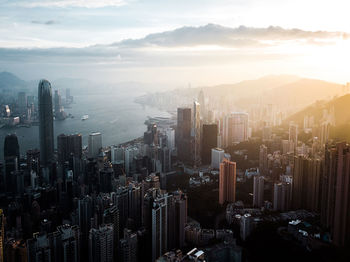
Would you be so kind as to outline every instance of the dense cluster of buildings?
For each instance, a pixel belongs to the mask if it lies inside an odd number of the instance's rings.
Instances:
[[[6,99],[0,99],[0,127],[13,127],[18,125],[29,126],[33,124],[37,124],[40,120],[39,111],[39,101],[38,96],[46,94],[43,92],[37,96],[21,91],[16,94],[17,97],[15,99],[11,96]],[[55,90],[54,95],[50,103],[53,107],[53,117],[58,120],[63,120],[68,117],[64,110],[64,106],[68,106],[74,102],[74,99],[70,92],[69,88],[67,87],[65,97],[62,97],[59,90]],[[43,82],[43,86],[45,85]]]

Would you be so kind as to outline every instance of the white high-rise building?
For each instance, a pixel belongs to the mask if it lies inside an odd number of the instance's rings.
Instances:
[[[102,135],[100,132],[96,132],[91,134],[90,134],[88,139],[88,143],[89,157],[96,158],[99,154],[99,152],[102,147]]]
[[[223,161],[225,154],[224,150],[220,148],[213,148],[211,151],[211,167],[214,169],[219,169],[220,167],[220,163]]]

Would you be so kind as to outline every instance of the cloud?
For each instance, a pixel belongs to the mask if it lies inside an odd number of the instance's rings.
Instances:
[[[51,25],[58,24],[58,22],[54,20],[43,21],[33,20],[32,19],[31,23],[36,24]]]
[[[273,26],[265,28],[258,28],[242,26],[235,28],[231,28],[213,24],[209,24],[205,26],[195,27],[184,27],[170,31],[163,32],[161,33],[151,34],[141,39],[129,39],[113,44],[117,46],[161,46],[165,47],[184,46],[215,45],[233,47],[256,46],[265,46],[264,41],[277,41],[300,40],[311,40],[324,39],[341,38],[345,39],[349,38],[349,34],[342,32],[314,31],[306,31],[299,29],[285,29],[281,27]]]
[[[0,55],[3,65],[9,64],[16,65],[30,65],[34,68],[39,65],[45,68],[60,67],[64,70],[68,67],[99,67],[120,68],[177,67],[188,67],[221,65],[236,63],[246,63],[282,61],[301,54],[297,53],[288,53],[289,47],[292,40],[294,45],[299,45],[301,50],[307,45],[316,48],[322,48],[324,43],[332,44],[335,37],[342,41],[349,35],[341,32],[311,31],[306,31],[298,29],[284,29],[280,27],[257,28],[247,27],[230,28],[211,24],[201,27],[184,27],[170,31],[148,35],[140,39],[130,39],[106,45],[96,45],[79,48],[0,48]],[[288,45],[288,49],[277,50],[285,41]]]
[[[51,8],[62,8],[75,7],[92,8],[113,7],[117,7],[122,6],[126,4],[126,0],[38,0],[40,1],[34,0],[26,0],[24,1],[18,1],[14,3],[13,4],[13,5],[22,7],[27,8],[34,8],[38,7]]]

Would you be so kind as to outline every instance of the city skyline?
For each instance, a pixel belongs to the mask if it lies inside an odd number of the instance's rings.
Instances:
[[[0,0],[0,262],[217,262],[294,261],[349,262],[350,258],[350,84],[348,64],[350,60],[350,32],[348,11],[350,4],[345,1],[259,0],[180,1],[140,0]]]

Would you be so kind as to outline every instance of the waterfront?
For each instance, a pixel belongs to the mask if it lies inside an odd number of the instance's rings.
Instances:
[[[72,114],[75,118],[68,118],[62,121],[54,121],[54,127],[55,145],[57,135],[63,133],[68,134],[81,133],[83,137],[83,145],[87,145],[89,133],[98,131],[102,133],[102,141],[104,146],[123,143],[141,136],[146,129],[144,123],[148,116],[169,116],[168,112],[164,112],[152,107],[145,107],[134,102],[134,99],[143,93],[137,92],[132,93],[128,91],[121,92],[119,88],[113,92],[101,92],[100,90],[94,94],[76,94],[73,92],[75,103],[64,110],[68,113]],[[25,127],[19,127],[10,129],[6,128],[0,129],[0,159],[3,160],[3,145],[6,134],[13,133],[17,134],[19,142],[21,154],[23,154],[29,149],[39,148],[38,131],[38,126],[33,126],[29,128]],[[82,122],[81,117],[87,114],[90,118]]]

